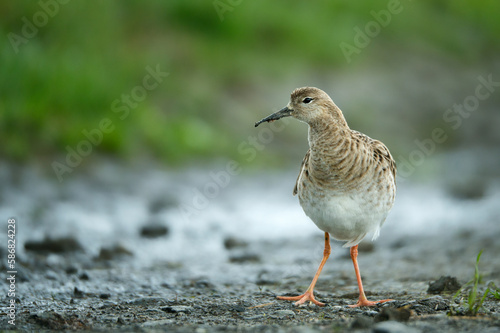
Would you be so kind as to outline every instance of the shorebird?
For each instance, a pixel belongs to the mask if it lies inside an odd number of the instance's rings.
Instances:
[[[320,306],[326,305],[316,300],[313,291],[318,278],[331,252],[330,235],[336,240],[345,241],[344,247],[350,247],[350,253],[353,263],[359,289],[359,300],[350,307],[369,306],[392,300],[368,301],[365,295],[357,260],[359,242],[369,233],[373,233],[373,240],[377,238],[381,228],[395,200],[396,184],[396,165],[388,149],[381,141],[375,140],[359,132],[350,129],[341,111],[324,91],[313,87],[303,87],[293,91],[288,105],[280,110],[255,123],[255,127],[264,122],[271,122],[284,117],[293,117],[309,125],[308,137],[309,148],[302,162],[301,168],[293,192],[294,196],[298,194],[299,201],[305,213],[325,234],[325,245],[322,261],[310,285],[303,295],[292,297],[277,296],[281,300],[296,301],[295,305],[301,305],[308,301]]]

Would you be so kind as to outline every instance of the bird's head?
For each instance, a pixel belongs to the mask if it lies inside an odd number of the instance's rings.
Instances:
[[[320,89],[313,87],[302,87],[294,90],[291,95],[290,101],[287,106],[263,119],[255,123],[256,127],[264,122],[269,122],[277,120],[281,118],[291,116],[310,125],[317,121],[320,121],[326,117],[343,118],[342,113],[327,94]]]

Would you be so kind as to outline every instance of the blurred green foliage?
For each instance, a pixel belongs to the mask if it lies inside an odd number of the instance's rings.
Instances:
[[[252,133],[252,122],[271,112],[270,105],[259,98],[259,94],[292,73],[333,71],[337,69],[358,67],[373,57],[390,59],[397,49],[416,54],[431,50],[464,64],[492,59],[498,56],[500,49],[498,41],[500,4],[498,0],[470,1],[401,1],[404,10],[391,18],[391,22],[361,54],[353,56],[353,63],[348,65],[338,45],[342,42],[353,43],[355,25],[362,27],[373,18],[370,12],[387,8],[388,1],[257,1],[243,0],[234,7],[228,0],[220,0],[231,8],[220,16],[212,1],[180,0],[158,1],[92,1],[74,0],[58,5],[57,13],[15,52],[8,35],[13,33],[21,36],[25,18],[32,23],[37,12],[44,11],[41,3],[48,4],[56,0],[29,1],[21,0],[0,2],[0,31],[3,37],[0,41],[0,141],[0,154],[4,159],[27,160],[35,158],[51,159],[66,154],[66,147],[76,147],[84,138],[82,131],[97,128],[100,120],[108,116],[115,127],[94,150],[126,158],[151,156],[171,164],[224,155],[241,160],[237,150],[238,143]],[[158,66],[170,75],[122,120],[112,111],[112,102],[141,84],[147,68]],[[288,91],[282,91],[282,102],[286,103]]]

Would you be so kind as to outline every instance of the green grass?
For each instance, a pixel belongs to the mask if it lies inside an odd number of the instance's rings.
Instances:
[[[457,300],[465,292],[466,294],[465,303],[461,297],[459,304],[465,306],[466,310],[465,314],[467,315],[476,316],[482,308],[484,302],[490,294],[496,299],[500,299],[500,291],[492,281],[486,284],[486,289],[482,288],[483,277],[479,269],[479,263],[483,250],[481,250],[477,256],[475,265],[473,278],[460,288],[452,299]],[[455,315],[460,314],[459,310],[452,307],[449,314]]]
[[[369,12],[387,8],[387,1],[360,2],[345,1],[306,3],[298,0],[280,1],[242,1],[220,21],[211,1],[117,1],[95,2],[75,0],[61,6],[59,11],[16,55],[6,37],[0,39],[0,88],[2,95],[0,102],[0,157],[13,160],[48,159],[65,154],[66,146],[75,147],[83,138],[81,130],[95,128],[103,117],[112,117],[111,103],[142,81],[146,66],[159,65],[171,75],[137,107],[125,121],[114,121],[116,129],[104,137],[102,144],[94,149],[99,152],[129,158],[148,154],[169,164],[180,163],[196,158],[209,158],[222,155],[241,160],[235,145],[251,134],[251,122],[262,116],[272,103],[263,92],[292,78],[306,79],[305,73],[315,73],[327,80],[335,80],[327,74],[342,69],[351,71],[378,58],[390,61],[400,50],[425,57],[436,52],[465,66],[471,63],[486,62],[498,55],[500,46],[496,41],[500,23],[496,15],[500,10],[500,2],[493,0],[477,2],[470,1],[400,2],[404,8],[366,49],[347,64],[339,47],[340,42],[353,42],[355,25],[362,27],[373,18]],[[24,16],[30,20],[41,9],[37,1],[8,1],[0,3],[0,32],[5,36],[12,32],[20,35]]]

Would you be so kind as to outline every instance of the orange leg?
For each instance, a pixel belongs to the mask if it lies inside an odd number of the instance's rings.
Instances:
[[[313,290],[320,274],[331,252],[329,234],[325,232],[325,245],[323,258],[317,271],[310,285],[304,294],[298,296],[292,297],[278,296],[277,299],[283,300],[296,301],[295,305],[297,306],[303,304],[308,301],[309,301],[319,306],[325,306],[325,304],[314,299]]]
[[[372,306],[381,303],[389,301],[392,301],[392,299],[388,299],[377,301],[368,301],[365,295],[362,283],[361,277],[357,260],[358,252],[358,245],[356,245],[350,248],[350,250],[351,258],[353,262],[357,280],[358,285],[360,294],[358,302],[354,305],[349,305],[349,307]]]

